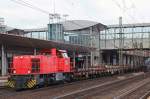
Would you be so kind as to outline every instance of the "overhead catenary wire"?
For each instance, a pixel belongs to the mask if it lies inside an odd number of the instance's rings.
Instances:
[[[25,6],[40,12],[39,11],[50,16],[51,15],[52,17],[55,17],[55,15],[56,13],[55,13],[55,10],[54,10],[54,14],[51,14],[51,13],[45,10],[41,9],[42,8],[37,7],[29,3],[27,1],[24,1],[24,0],[10,0],[18,4],[22,5],[22,6]],[[83,26],[73,21],[67,21],[80,27],[83,27]],[[54,9],[56,8],[54,7]],[[51,22],[49,21],[49,23]],[[61,17],[62,20],[62,17]],[[50,17],[49,17],[50,18]],[[50,19],[49,19],[50,20]]]
[[[126,13],[131,19],[136,21],[136,24],[137,22],[139,23],[138,20],[135,20],[135,17],[133,17],[133,16],[127,13],[126,9],[127,10],[126,4],[125,4],[125,0],[123,0],[123,5],[124,7],[122,8],[121,5],[116,0],[111,0],[114,1],[116,5],[120,8],[120,10],[122,10],[123,11],[123,13]],[[137,61],[139,57],[138,57],[138,55],[137,55],[139,51],[137,50],[138,47],[137,48],[136,47],[134,53],[136,55],[134,56],[134,61]],[[143,47],[143,33],[141,38],[141,43]],[[132,0],[130,1],[132,3],[132,5],[134,5],[134,8],[136,8]],[[134,62],[134,65],[136,66],[137,65],[136,62]],[[143,50],[142,50],[143,48],[140,48],[141,50],[140,51],[143,52]],[[142,61],[142,59],[140,61]],[[121,27],[120,27],[121,28]],[[140,54],[139,54],[140,55]]]
[[[42,9],[31,4],[26,1],[22,0],[9,0],[15,3],[20,4],[20,5],[28,7],[34,10],[39,11],[43,13],[48,15],[55,16],[57,14],[55,13],[53,14],[48,11]],[[72,22],[73,21],[68,21],[78,26],[82,27],[80,24]],[[61,19],[63,19],[62,17]],[[55,8],[54,7],[54,9],[55,9]]]
[[[127,10],[126,5],[124,0],[123,3],[125,4],[123,4],[125,8],[124,8],[120,5],[121,4],[116,1],[117,0],[112,0],[119,9],[125,14],[132,19],[132,20],[137,21],[133,16],[128,13],[127,14],[126,8]]]
[[[10,0],[12,1],[23,6],[28,7],[34,10],[39,11],[47,15],[49,15],[49,24],[51,19],[53,20],[53,18],[57,18],[58,16],[56,16],[60,14],[55,13],[55,2],[54,4],[53,2],[54,6],[53,12],[54,10],[53,14],[36,6],[35,6],[28,2],[24,0]],[[83,26],[79,24],[72,21],[67,21],[69,22],[76,25],[80,27],[84,27]],[[59,18],[62,19],[63,19],[63,18],[59,16]],[[53,22],[53,21],[52,20],[52,22]]]
[[[51,13],[47,11],[33,5],[32,5],[29,3],[25,1],[21,0],[9,0],[15,3],[20,4],[20,5],[28,7],[37,11],[39,11],[46,14],[50,14]]]

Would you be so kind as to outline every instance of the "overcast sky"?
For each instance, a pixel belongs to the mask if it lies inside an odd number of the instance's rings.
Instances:
[[[110,24],[118,24],[118,17],[121,16],[123,17],[123,23],[135,23],[150,22],[150,8],[149,3],[150,5],[150,0],[55,0],[55,8],[54,5],[54,0],[21,0],[27,2],[42,9],[52,13],[54,12],[54,7],[56,13],[64,14],[68,14],[70,16],[66,19],[77,20],[87,20],[96,21],[107,25]],[[48,22],[48,15],[39,11],[34,10],[16,3],[11,0],[0,0],[0,17],[6,18],[5,19],[5,24],[13,27],[22,28],[30,28],[45,27]]]

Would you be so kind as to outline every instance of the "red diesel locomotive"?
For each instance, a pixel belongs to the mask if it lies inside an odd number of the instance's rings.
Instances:
[[[71,72],[70,59],[67,55],[66,51],[62,51],[56,50],[55,48],[50,50],[45,50],[41,51],[40,55],[27,55],[15,56],[13,57],[12,70],[11,76],[9,78],[7,84],[9,87],[18,89],[27,88],[32,88],[36,86],[40,86],[49,84],[60,81],[69,79],[69,76]]]
[[[106,66],[108,65],[100,66],[95,66],[84,68],[77,66],[82,64],[76,64],[76,68],[72,68],[71,63],[66,51],[62,50],[57,50],[54,48],[50,50],[42,50],[39,55],[27,55],[15,56],[14,55],[12,64],[10,77],[8,79],[7,86],[17,89],[32,88],[40,86],[43,86],[56,83],[56,82],[65,81],[78,80],[82,79],[98,77],[111,75],[113,74],[117,74],[123,72],[132,72],[141,68],[141,67],[132,68],[132,66]],[[76,63],[84,63],[79,60],[76,60]]]

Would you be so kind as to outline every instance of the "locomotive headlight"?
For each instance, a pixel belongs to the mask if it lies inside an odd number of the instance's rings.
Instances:
[[[16,71],[16,70],[14,70],[13,72],[15,75]]]
[[[28,69],[28,74],[31,73],[30,69],[29,71]]]

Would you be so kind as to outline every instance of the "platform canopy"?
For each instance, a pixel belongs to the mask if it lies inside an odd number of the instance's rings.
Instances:
[[[78,45],[67,44],[59,42],[49,41],[45,40],[41,40],[32,38],[23,37],[10,34],[4,34],[0,33],[0,42],[1,46],[2,44],[6,46],[8,46],[20,48],[20,47],[25,48],[30,48],[45,49],[58,48],[58,49],[70,51],[75,52],[73,51],[78,52],[89,52],[93,50],[96,50],[96,48],[87,47]]]

